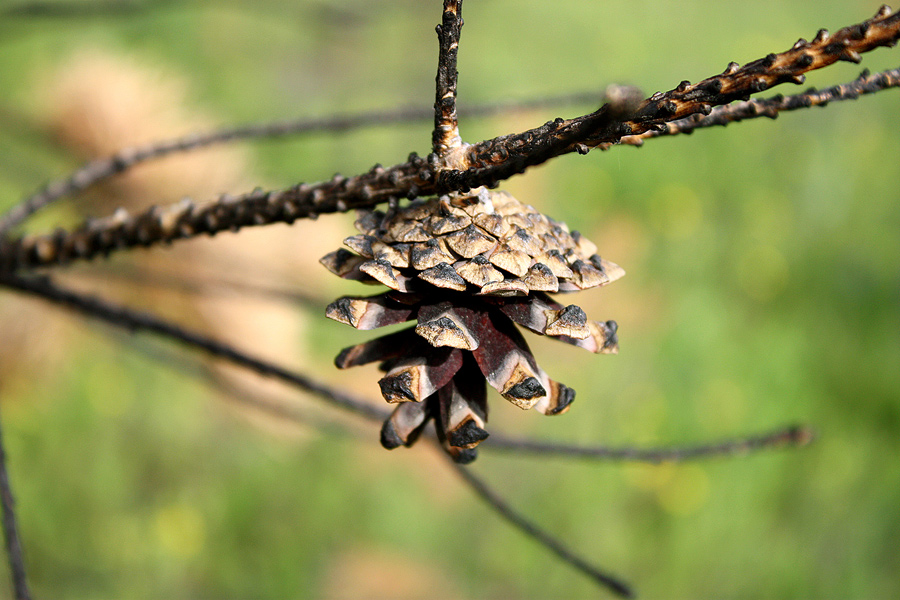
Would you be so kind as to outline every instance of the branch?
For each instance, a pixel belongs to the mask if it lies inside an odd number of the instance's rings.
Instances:
[[[200,381],[227,401],[242,405],[270,417],[310,428],[326,435],[357,439],[361,437],[345,423],[318,417],[301,405],[286,401],[282,398],[257,391],[251,394],[223,377],[196,357],[186,360],[185,356],[176,353],[173,348],[150,344],[132,344],[132,350],[166,368]],[[111,339],[124,344],[128,332],[107,329]]]
[[[301,184],[284,190],[252,192],[241,196],[222,196],[212,202],[196,205],[188,200],[165,209],[155,207],[135,217],[122,210],[105,219],[89,221],[74,231],[0,241],[0,271],[10,271],[64,263],[76,259],[88,259],[123,248],[158,244],[226,230],[236,231],[245,226],[261,225],[374,206],[385,201],[466,190],[499,182],[554,157],[574,151],[587,152],[590,148],[620,141],[625,136],[637,135],[696,113],[710,114],[713,106],[722,105],[788,81],[803,82],[803,73],[844,60],[858,62],[860,54],[881,46],[893,46],[900,35],[900,14],[894,16],[886,5],[871,20],[839,30],[833,37],[822,29],[810,43],[800,39],[790,50],[739,66],[732,62],[725,72],[692,85],[685,81],[671,92],[655,94],[641,103],[636,102],[633,88],[611,88],[607,95],[609,102],[595,112],[575,119],[553,121],[524,133],[491,139],[471,146],[461,146],[446,157],[410,155],[408,162],[386,169],[377,164],[369,172],[353,177],[335,176],[332,180],[315,184]],[[442,168],[441,162],[461,166],[462,170]]]
[[[494,434],[482,443],[482,447],[507,452],[526,453],[530,456],[549,457],[559,457],[643,462],[648,463],[676,462],[728,455],[742,455],[762,450],[790,447],[802,447],[810,443],[814,438],[812,430],[808,427],[795,425],[764,434],[758,434],[711,444],[677,447],[644,448],[595,446],[579,446],[549,442],[507,438]]]
[[[432,137],[433,152],[442,157],[450,150],[461,146],[462,142],[459,134],[456,107],[456,94],[458,74],[457,67],[458,44],[463,23],[462,14],[462,0],[444,0],[442,23],[435,28],[439,39],[439,56],[436,80],[436,95],[434,107],[434,129]]]
[[[390,414],[366,402],[340,392],[296,372],[252,356],[228,345],[205,336],[200,333],[179,327],[151,314],[134,310],[57,286],[47,278],[26,278],[13,275],[0,275],[0,285],[35,295],[85,315],[97,318],[111,324],[133,332],[148,331],[178,341],[265,376],[269,376],[321,397],[328,403],[371,420],[381,422]]]
[[[71,3],[34,1],[20,3],[0,10],[0,16],[11,18],[15,17],[32,18],[36,17],[59,18],[65,18],[110,17],[134,14],[155,9],[161,5],[168,4],[172,0],[156,0],[152,2],[139,2],[124,0],[110,0],[100,1],[94,0],[90,2],[77,2]]]
[[[806,72],[825,67],[841,60],[859,63],[861,54],[882,46],[895,46],[900,35],[900,14],[893,14],[886,4],[869,20],[842,29],[832,35],[822,28],[811,42],[800,39],[789,50],[748,63],[742,67],[732,61],[724,72],[694,84],[684,81],[670,92],[654,94],[631,111],[629,98],[614,100],[590,115],[568,120],[558,119],[541,127],[519,134],[497,138],[469,147],[461,163],[466,170],[442,173],[437,190],[466,189],[493,184],[556,156],[574,151],[585,154],[592,147],[617,143],[625,136],[638,135],[659,127],[664,123],[682,119],[696,113],[709,114],[714,106],[725,105],[786,82],[802,83]],[[618,104],[618,109],[627,114],[611,117],[604,113]]]
[[[180,293],[210,297],[221,296],[234,296],[240,293],[276,302],[280,302],[310,311],[321,311],[321,307],[327,305],[331,300],[288,287],[281,287],[260,283],[226,279],[214,279],[197,273],[185,274],[172,271],[135,269],[123,264],[113,269],[78,271],[79,279],[109,281],[116,280],[136,285],[168,290]]]
[[[591,578],[598,584],[610,590],[620,596],[628,598],[634,597],[634,593],[626,583],[590,564],[567,548],[561,542],[515,511],[495,492],[471,472],[469,468],[456,463],[447,455],[448,459],[457,472],[479,497],[484,501],[497,513],[518,529],[558,556],[564,562]]]
[[[0,285],[41,297],[49,301],[132,332],[148,331],[191,346],[260,374],[273,377],[320,397],[328,403],[380,423],[390,414],[362,400],[347,395],[327,385],[277,365],[249,355],[197,332],[185,329],[158,317],[60,287],[46,278],[28,278],[7,274],[0,274]],[[486,448],[523,454],[552,455],[611,460],[626,460],[652,462],[695,459],[724,454],[740,454],[752,451],[793,445],[802,447],[812,439],[812,433],[806,427],[793,427],[778,431],[714,444],[676,448],[614,448],[603,446],[583,447],[560,443],[508,438],[495,434],[483,443]],[[293,421],[290,410],[283,410],[281,415]]]
[[[271,376],[319,396],[331,404],[374,421],[383,421],[387,416],[387,412],[344,394],[299,374],[248,355],[227,345],[169,323],[152,315],[135,311],[61,288],[45,278],[24,278],[14,275],[0,275],[0,285],[33,294],[81,313],[134,332],[143,330],[155,333],[203,350],[213,355],[263,375]],[[809,436],[807,431],[797,429],[771,435],[697,448],[644,450],[630,449],[611,450],[578,448],[575,452],[565,445],[492,438],[494,447],[544,455],[548,452],[574,456],[657,461],[692,458],[714,454],[731,453],[796,442]],[[632,597],[632,592],[626,584],[588,563],[547,533],[516,512],[481,480],[459,465],[452,463],[466,483],[501,516],[572,566],[602,585],[623,596]],[[240,401],[249,403],[271,414],[304,423],[303,415],[274,401],[259,401],[241,396]],[[2,498],[11,506],[11,497],[5,489]],[[2,438],[0,438],[0,461],[2,461]],[[8,539],[18,539],[7,533]],[[10,549],[11,560],[15,553]],[[0,470],[0,478],[6,474]],[[7,532],[12,531],[6,523]],[[29,598],[21,595],[16,598]]]
[[[6,455],[3,443],[2,431],[0,431],[0,502],[2,502],[2,520],[8,558],[12,579],[14,593],[16,600],[29,600],[31,596],[27,582],[21,541],[18,531],[17,521],[14,510],[14,501],[6,466]]]
[[[139,164],[181,152],[188,152],[228,142],[253,139],[272,139],[317,133],[340,133],[368,127],[382,127],[425,120],[433,116],[433,112],[419,107],[402,107],[397,109],[342,115],[321,119],[299,119],[247,125],[188,135],[174,139],[124,149],[110,156],[90,161],[66,178],[53,181],[15,205],[0,217],[0,236],[25,221],[31,215],[61,198],[77,194],[99,183],[122,173]],[[530,110],[565,104],[595,104],[602,94],[594,90],[528,99],[473,105],[465,108],[466,115],[471,118],[490,116],[507,112]]]
[[[65,263],[78,259],[88,259],[126,248],[157,245],[204,234],[213,235],[226,230],[235,232],[244,227],[264,225],[278,222],[291,223],[298,219],[370,206],[400,197],[417,197],[421,190],[432,191],[433,172],[426,160],[412,153],[408,162],[388,169],[376,164],[369,172],[354,177],[334,176],[331,180],[314,184],[301,184],[282,190],[268,191],[258,190],[238,196],[222,195],[210,202],[196,203],[188,200],[163,208],[155,206],[135,216],[122,209],[103,219],[89,220],[73,231],[58,230],[53,234],[0,240],[0,271],[11,271]]]
[[[787,112],[817,106],[823,107],[832,102],[854,100],[861,96],[900,86],[900,68],[882,71],[873,75],[866,69],[854,81],[819,90],[813,89],[803,93],[789,96],[778,95],[765,99],[755,99],[715,108],[709,115],[695,114],[685,118],[665,124],[659,130],[651,130],[636,136],[627,136],[621,139],[621,144],[642,145],[644,139],[681,134],[690,134],[697,129],[715,126],[725,126],[731,123],[761,117],[776,118],[780,112]],[[603,150],[609,148],[612,144],[600,145]]]

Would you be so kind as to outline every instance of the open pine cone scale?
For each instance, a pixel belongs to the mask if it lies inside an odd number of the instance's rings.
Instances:
[[[603,286],[625,275],[623,269],[597,256],[595,246],[580,234],[524,205],[506,193],[481,190],[476,193],[417,201],[389,211],[361,211],[355,225],[361,233],[343,240],[346,247],[326,255],[320,262],[342,278],[389,286],[392,290],[370,297],[342,297],[328,306],[326,316],[364,331],[414,320],[417,325],[343,350],[334,361],[340,369],[378,361],[386,374],[379,382],[384,399],[398,405],[382,429],[381,442],[387,448],[412,445],[429,421],[434,418],[440,441],[457,462],[474,461],[477,444],[488,436],[484,428],[487,419],[486,382],[516,406],[549,415],[565,413],[574,398],[574,391],[551,378],[540,368],[516,325],[596,353],[617,353],[616,323],[590,321],[579,306],[560,304],[546,294]]]

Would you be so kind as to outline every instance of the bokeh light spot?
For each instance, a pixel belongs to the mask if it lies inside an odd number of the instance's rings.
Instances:
[[[761,245],[751,248],[739,258],[737,268],[740,285],[747,295],[760,302],[767,302],[777,297],[785,289],[789,275],[789,265],[783,254],[776,247],[769,245]]]
[[[673,466],[671,475],[657,491],[658,502],[663,509],[674,515],[686,515],[695,512],[704,505],[709,495],[710,484],[706,472],[698,465],[693,464]]]
[[[203,517],[194,507],[184,504],[174,504],[159,509],[155,516],[155,532],[160,545],[166,553],[177,558],[189,558],[198,554],[202,549],[205,543],[206,529]]]
[[[656,230],[673,240],[682,240],[694,235],[697,231],[703,218],[703,212],[701,202],[695,190],[685,185],[676,183],[662,185],[653,197],[651,218]]]

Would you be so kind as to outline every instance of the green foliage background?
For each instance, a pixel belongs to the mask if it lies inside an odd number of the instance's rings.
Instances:
[[[629,275],[614,285],[573,299],[594,317],[619,321],[622,351],[617,357],[595,356],[536,340],[533,347],[545,370],[578,391],[578,401],[566,416],[548,420],[493,401],[492,429],[589,444],[660,444],[725,438],[797,421],[814,425],[820,437],[810,448],[698,463],[654,467],[517,457],[485,452],[474,466],[520,508],[597,562],[631,580],[645,598],[895,598],[900,596],[900,324],[900,108],[896,90],[863,99],[670,139],[561,159],[511,180],[506,187],[519,198],[584,232]],[[394,598],[417,568],[433,576],[433,588],[410,597],[457,598],[594,597],[592,585],[484,509],[425,448],[385,453],[371,427],[363,438],[278,436],[224,410],[212,392],[85,323],[86,332],[63,366],[12,386],[0,381],[10,465],[32,583],[40,598],[239,598],[352,597],[336,566],[349,555],[382,560],[372,594]],[[99,47],[166,66],[189,81],[190,102],[226,124],[432,102],[439,1],[229,1],[163,2],[133,15],[60,18],[5,16],[0,27],[0,205],[11,205],[40,184],[75,168],[84,159],[59,149],[44,129],[33,83],[78,49]],[[797,39],[869,18],[878,5],[862,1],[637,2],[466,0],[459,87],[461,104],[543,95],[619,82],[639,85],[650,94],[786,48]],[[348,174],[429,151],[430,123],[252,146],[255,160],[269,187]],[[366,335],[323,321],[311,333],[318,361],[300,368],[340,383],[329,357]],[[471,142],[587,109],[573,107],[493,120],[461,120],[463,137]],[[807,83],[822,87],[854,78],[861,67],[841,64],[811,75]],[[900,53],[882,49],[864,57],[864,65],[877,71],[900,64]],[[334,293],[360,293],[354,283],[334,283]],[[48,227],[67,217],[62,209],[41,218]],[[340,242],[322,239],[321,255]]]

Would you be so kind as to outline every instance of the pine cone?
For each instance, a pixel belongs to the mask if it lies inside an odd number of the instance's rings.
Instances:
[[[343,240],[353,252],[341,249],[322,258],[321,263],[340,277],[388,286],[392,291],[369,297],[341,297],[326,308],[327,317],[366,330],[416,319],[418,325],[343,350],[334,361],[340,369],[377,361],[386,375],[379,382],[384,399],[398,405],[381,430],[381,442],[387,449],[412,445],[432,417],[443,446],[457,462],[471,462],[476,456],[475,447],[488,436],[484,428],[487,417],[485,381],[516,406],[550,415],[565,413],[574,398],[574,390],[550,379],[537,363],[515,324],[597,353],[617,353],[616,323],[588,321],[581,307],[561,305],[549,297],[546,292],[568,292],[604,285],[624,276],[624,269],[597,256],[595,246],[580,234],[524,205],[506,193],[481,190],[477,193],[414,201],[404,208],[388,211],[362,211],[355,224],[361,234]]]

